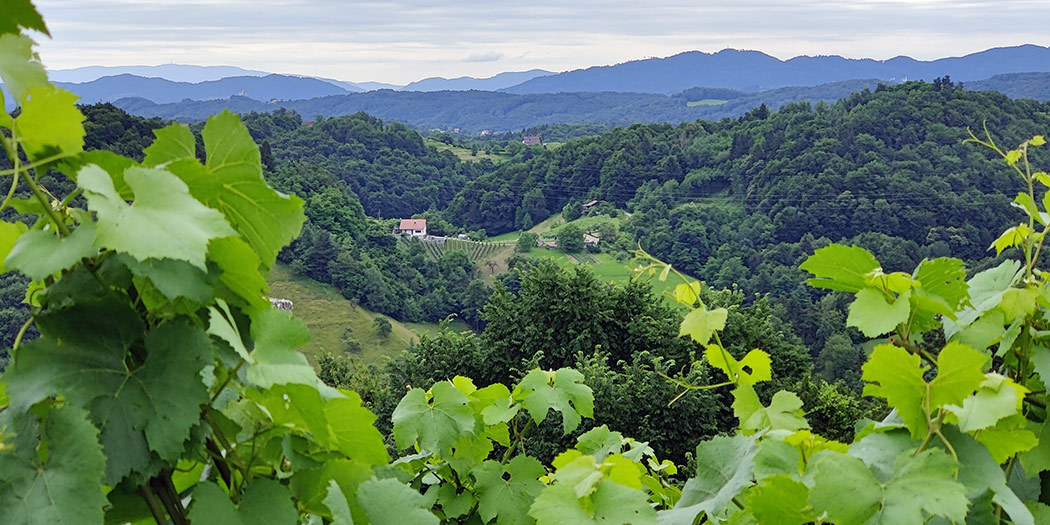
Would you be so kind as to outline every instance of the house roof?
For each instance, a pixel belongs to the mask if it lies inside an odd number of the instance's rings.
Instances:
[[[426,227],[426,219],[401,219],[399,227],[400,230],[424,230]]]
[[[591,207],[597,204],[598,202],[597,200],[593,200],[589,202],[582,205],[585,208]]]
[[[533,145],[537,145],[542,143],[540,136],[523,136],[523,144]]]
[[[600,238],[588,233],[584,233],[584,242],[587,243],[598,243],[600,240]]]

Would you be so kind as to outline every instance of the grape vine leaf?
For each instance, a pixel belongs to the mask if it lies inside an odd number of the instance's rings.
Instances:
[[[247,525],[292,524],[297,523],[298,515],[292,502],[291,495],[287,488],[273,480],[257,478],[247,485],[239,502],[236,506],[220,487],[212,482],[201,483],[194,489],[188,517],[192,523],[221,523],[225,525]]]
[[[71,92],[50,85],[30,87],[22,104],[22,112],[15,121],[15,127],[19,140],[30,159],[37,160],[60,152],[64,154],[74,154],[80,152],[83,147],[85,132],[83,122],[85,118],[75,104],[78,97]]]
[[[848,308],[847,326],[857,327],[865,335],[873,338],[894,330],[899,324],[907,321],[911,310],[909,301],[912,291],[908,290],[898,296],[893,303],[888,302],[884,293],[873,288],[864,288],[856,293],[855,299]]]
[[[526,375],[515,389],[514,396],[529,413],[533,420],[538,424],[542,423],[551,409],[561,412],[564,433],[568,434],[577,428],[584,417],[593,417],[594,400],[592,390],[583,383],[583,374],[571,368],[563,368],[553,372],[534,369]]]
[[[48,82],[44,66],[40,63],[39,58],[32,48],[34,43],[29,37],[17,34],[7,33],[0,36],[0,77],[5,87],[13,96],[16,103],[21,103],[27,91],[34,86],[47,86]]]
[[[47,524],[101,523],[104,517],[103,508],[108,501],[98,488],[101,484],[105,468],[105,460],[98,442],[98,430],[88,421],[86,412],[79,408],[67,405],[50,411],[39,429],[34,415],[24,414],[18,418],[14,448],[0,454],[0,523]]]
[[[739,362],[725,349],[717,345],[712,344],[707,346],[705,350],[705,357],[708,363],[724,372],[729,380],[740,385],[753,385],[757,383],[770,380],[772,376],[771,357],[768,353],[758,349],[751,350]]]
[[[996,307],[1000,302],[1004,292],[1017,282],[1020,276],[1021,263],[1017,260],[1009,259],[998,266],[978,273],[971,278],[968,282],[971,306],[965,307],[957,313],[957,322],[947,319],[942,320],[947,338],[951,338],[958,331],[973,322],[984,313]]]
[[[24,224],[20,222],[12,222],[0,221],[0,274],[6,271],[5,265],[3,261],[9,254],[20,237],[28,231],[28,227]]]
[[[812,522],[816,517],[807,502],[809,490],[804,484],[793,480],[786,473],[762,479],[760,483],[749,490],[745,506],[752,513],[759,523],[775,523],[783,525],[801,525]]]
[[[59,238],[52,232],[40,230],[32,230],[22,235],[13,246],[4,263],[7,268],[18,270],[32,279],[39,281],[71,267],[83,258],[97,255],[98,249],[92,245],[97,231],[96,222],[86,222],[74,230],[68,237]]]
[[[149,259],[141,261],[129,256],[121,254],[122,261],[138,280],[148,280],[166,299],[173,300],[181,297],[188,299],[199,305],[207,303],[212,296],[213,290],[208,274],[184,261],[168,259]]]
[[[968,435],[964,434],[949,426],[943,429],[943,433],[952,445],[959,458],[959,482],[966,486],[969,500],[976,501],[985,493],[990,491],[993,495],[992,501],[1002,507],[1009,515],[1015,525],[1035,525],[1030,512],[1014,491],[1008,487],[1004,471],[985,447]],[[1025,472],[1034,475],[1034,473],[1025,468]]]
[[[324,407],[324,416],[327,421],[329,436],[336,448],[349,457],[373,465],[382,465],[388,463],[390,459],[383,441],[383,436],[374,425],[377,416],[363,406],[360,396],[352,392],[344,398],[336,398],[328,400]]]
[[[401,400],[391,416],[395,440],[399,449],[404,449],[417,442],[422,449],[447,455],[460,435],[474,435],[477,421],[473,412],[468,405],[469,399],[454,387],[451,382],[443,381],[435,384],[431,389],[432,403],[428,402],[426,392],[418,388],[411,389]]]
[[[813,480],[809,501],[816,513],[827,512],[831,522],[839,523],[862,523],[881,524],[922,523],[930,515],[942,516],[955,522],[962,522],[966,516],[968,504],[965,486],[953,479],[959,465],[953,458],[940,450],[928,449],[914,456],[910,450],[903,453],[896,461],[893,476],[887,483],[880,483],[860,459],[828,451],[819,453],[812,458]]]
[[[207,154],[206,165],[211,175],[206,185],[190,186],[193,194],[212,207],[221,211],[233,227],[257,252],[265,269],[272,267],[280,250],[298,235],[305,219],[302,200],[297,197],[280,194],[266,184],[263,178],[260,153],[250,134],[237,115],[227,110],[208,119],[202,133]]]
[[[156,138],[152,144],[143,150],[145,157],[142,164],[147,167],[155,167],[167,163],[185,159],[196,159],[196,141],[188,126],[176,122],[165,127],[153,130]]]
[[[332,515],[332,525],[353,525],[354,523],[349,505],[347,499],[338,485],[334,480],[330,480],[326,497],[324,501],[325,506],[329,509]]]
[[[1050,470],[1050,425],[1044,423],[1029,423],[1036,432],[1038,439],[1038,446],[1020,454],[1019,458],[1026,473],[1033,476],[1043,471]]]
[[[177,177],[167,171],[149,168],[129,167],[125,173],[125,178],[135,195],[135,202],[129,206],[118,194],[108,173],[96,166],[87,166],[78,173],[78,186],[84,190],[89,207],[98,214],[98,231],[95,241],[96,246],[130,254],[141,261],[151,258],[167,258],[186,261],[204,270],[209,240],[235,234],[221,214],[205,206],[191,196],[185,184]]]
[[[371,523],[396,523],[402,525],[437,525],[439,521],[437,517],[424,508],[425,502],[424,496],[417,491],[393,479],[367,481],[359,486],[356,499]]]
[[[538,479],[546,474],[546,470],[540,462],[534,458],[523,455],[517,455],[505,467],[496,461],[488,460],[475,467],[473,474],[476,481],[475,488],[479,497],[479,514],[486,523],[496,518],[499,525],[524,525],[530,522],[527,517],[529,509],[537,495],[543,490],[544,484]]]
[[[342,396],[337,391],[321,382],[305,357],[297,349],[309,341],[310,335],[305,325],[290,312],[270,308],[253,316],[250,331],[255,345],[249,356],[246,374],[250,382],[263,388],[268,388],[276,384],[296,383],[313,386],[321,392],[323,397],[331,398]]]
[[[180,456],[184,442],[189,436],[191,427],[200,420],[200,405],[208,402],[207,391],[199,374],[211,354],[210,341],[205,333],[184,321],[169,321],[151,330],[145,337],[146,357],[142,367],[129,370],[124,359],[127,347],[119,334],[103,334],[104,326],[83,334],[83,320],[112,313],[107,307],[119,310],[120,306],[105,303],[94,315],[83,306],[71,308],[50,315],[43,325],[52,327],[61,324],[64,328],[60,340],[44,337],[29,343],[4,375],[12,391],[12,402],[23,408],[47,395],[65,394],[67,402],[81,404],[90,411],[91,419],[101,430],[101,442],[107,453],[106,484],[114,484],[132,472],[148,473],[152,463],[151,451],[164,461],[174,461]]]
[[[19,27],[37,30],[49,36],[51,36],[41,16],[32,4],[30,0],[8,0],[5,4],[5,9],[0,15],[0,33],[11,33],[15,34],[19,33]]]
[[[998,374],[988,373],[977,392],[965,399],[961,406],[952,406],[944,407],[951,413],[946,420],[957,424],[963,432],[970,432],[987,428],[996,424],[999,420],[1012,416],[1020,411],[1022,401],[1028,390],[1007,377]]]
[[[250,246],[241,239],[236,237],[226,237],[212,240],[209,245],[209,259],[215,263],[221,271],[220,280],[231,292],[241,299],[252,309],[259,311],[266,309],[270,304],[267,298],[269,287],[259,270],[260,264],[258,256]]]
[[[914,438],[923,438],[927,432],[927,424],[922,402],[926,392],[927,385],[922,376],[928,368],[920,366],[920,358],[896,346],[884,344],[876,347],[868,360],[862,367],[862,379],[868,382],[863,388],[863,395],[881,397],[885,399],[890,407],[895,408]]]
[[[850,292],[857,292],[866,287],[865,280],[865,275],[880,267],[878,262],[871,253],[861,247],[832,244],[817,250],[800,265],[800,269],[807,271],[813,274],[815,278],[808,279],[807,283],[815,287]]]
[[[988,357],[968,346],[955,342],[950,342],[940,352],[937,357],[938,375],[929,383],[929,406],[931,410],[948,405],[958,405],[980,387],[985,378],[982,368]]]
[[[655,525],[657,521],[656,511],[650,506],[644,492],[628,488],[607,479],[598,481],[586,504],[581,501],[571,487],[558,484],[546,487],[536,499],[529,511],[529,515],[536,519],[537,525],[551,525],[569,523],[588,525],[608,524],[613,525]]]
[[[728,310],[724,308],[717,308],[712,310],[708,310],[703,308],[697,308],[688,313],[680,324],[680,336],[688,335],[695,341],[701,344],[707,344],[714,332],[720,330],[724,329],[728,314]]]
[[[758,451],[755,440],[739,434],[731,437],[717,436],[698,445],[696,453],[696,476],[688,480],[682,490],[681,498],[674,508],[660,512],[660,523],[665,524],[691,524],[702,511],[712,520],[726,509],[738,495],[752,483],[752,473],[754,469],[754,459]]]

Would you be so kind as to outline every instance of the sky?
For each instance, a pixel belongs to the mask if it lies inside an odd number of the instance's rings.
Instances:
[[[759,50],[783,60],[800,55],[840,55],[852,58],[888,59],[902,54],[924,60],[968,54],[990,48],[1028,43],[1050,47],[1050,0],[629,0],[393,0],[384,2],[333,0],[34,0],[54,38],[37,35],[43,62],[53,70],[92,65],[116,66],[169,64],[228,65],[277,73],[317,76],[349,81],[378,81],[402,85],[425,77],[488,77],[501,72],[543,69],[557,72],[692,51],[715,52],[727,48]]]

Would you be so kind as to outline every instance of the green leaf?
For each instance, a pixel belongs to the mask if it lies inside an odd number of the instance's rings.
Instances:
[[[657,523],[656,512],[650,505],[644,492],[628,488],[606,479],[598,482],[594,491],[589,498],[588,506],[584,507],[571,489],[557,484],[547,487],[536,499],[528,514],[535,518],[537,525],[560,525],[566,523],[593,525],[603,524],[616,525],[644,525]]]
[[[0,77],[5,87],[12,95],[16,103],[21,103],[27,91],[31,88],[37,86],[47,86],[48,82],[44,66],[40,63],[38,55],[32,49],[34,43],[29,37],[21,35],[8,33],[0,36]]]
[[[1047,224],[1044,215],[1040,213],[1036,204],[1031,195],[1021,192],[1017,196],[1011,204],[1013,206],[1021,209],[1032,218],[1045,226]]]
[[[758,449],[753,438],[738,435],[730,437],[717,436],[698,445],[696,455],[696,477],[689,479],[683,488],[681,498],[674,508],[660,513],[660,523],[691,524],[701,512],[707,513],[708,519],[714,521],[716,517],[732,504],[732,500],[751,484],[754,459]]]
[[[204,270],[208,243],[212,239],[235,234],[220,213],[204,206],[190,195],[184,183],[167,171],[134,167],[128,168],[125,174],[126,181],[135,194],[135,202],[129,206],[118,194],[108,173],[96,166],[87,166],[78,173],[78,186],[84,190],[90,208],[98,213],[98,231],[95,241],[96,246],[130,254],[139,260],[167,258],[186,261]]]
[[[883,486],[860,460],[841,454],[826,452],[819,453],[813,457],[814,482],[809,501],[816,513],[827,512],[830,522],[885,524],[922,523],[930,516],[941,516],[956,522],[962,522],[966,516],[968,504],[966,487],[953,479],[958,466],[955,460],[940,450],[928,449],[915,456],[908,450],[896,460],[893,477]]]
[[[269,307],[267,296],[269,286],[260,271],[260,262],[258,256],[251,247],[240,238],[232,237],[226,237],[212,240],[208,247],[208,257],[221,269],[220,280],[225,286],[248,306],[256,311],[260,311]]]
[[[353,525],[354,521],[352,517],[350,508],[347,499],[341,490],[339,486],[334,480],[330,480],[327,495],[324,501],[325,506],[332,512],[332,525]]]
[[[1016,226],[1009,228],[995,240],[989,248],[995,247],[997,255],[1001,254],[1003,250],[1024,243],[1027,238],[1034,232],[1028,225],[1021,223]]]
[[[196,141],[188,126],[175,122],[163,128],[155,129],[154,132],[156,139],[150,146],[144,149],[145,157],[143,161],[143,166],[154,167],[170,162],[186,159],[196,159]]]
[[[149,259],[145,261],[140,261],[129,256],[121,255],[122,260],[135,277],[143,280],[147,280],[165,297],[170,300],[175,300],[179,298],[186,298],[199,305],[207,304],[212,297],[213,289],[209,281],[209,276],[198,268],[184,261],[178,261],[170,259]]]
[[[809,272],[817,277],[806,282],[815,287],[851,292],[856,292],[865,287],[865,275],[880,267],[873,255],[863,248],[853,246],[849,247],[837,244],[830,244],[829,246],[816,250],[799,268]]]
[[[51,332],[50,326],[60,323],[66,327],[61,342],[45,336],[25,346],[4,375],[11,390],[13,406],[26,407],[47,396],[64,395],[69,403],[75,403],[89,409],[92,421],[101,429],[101,441],[107,456],[106,483],[113,485],[132,472],[147,474],[152,463],[152,454],[167,462],[178,460],[191,429],[200,419],[200,405],[208,402],[207,390],[201,380],[200,372],[211,355],[210,341],[204,332],[183,321],[170,321],[151,330],[145,337],[145,360],[141,367],[129,369],[125,360],[128,345],[104,326],[94,326],[92,330],[83,330],[82,322],[107,315],[122,323],[122,314],[114,315],[112,303],[101,303],[94,314],[83,305],[68,309],[43,320],[44,332]]]
[[[899,324],[907,322],[910,314],[910,305],[909,301],[911,290],[906,291],[897,297],[893,303],[889,303],[884,293],[873,288],[864,288],[857,293],[854,301],[849,307],[849,313],[847,319],[847,326],[857,327],[865,336],[874,338],[894,330]]]
[[[0,274],[7,271],[3,262],[7,257],[20,237],[28,231],[27,226],[20,222],[16,222],[12,223],[4,221],[0,221]]]
[[[958,313],[958,324],[945,320],[945,334],[949,339],[962,327],[967,326],[983,314],[999,305],[1004,292],[1017,282],[1021,274],[1021,265],[1019,261],[1010,259],[1005,261],[997,267],[980,272],[968,281],[970,296],[972,307],[965,308]]]
[[[707,344],[712,335],[715,331],[724,329],[728,314],[728,310],[724,308],[718,308],[711,310],[699,308],[693,310],[686,315],[680,325],[679,336],[689,335],[695,341],[701,344]]]
[[[444,381],[435,384],[431,389],[432,399],[428,402],[427,395],[422,389],[416,388],[409,391],[398,404],[391,416],[395,440],[399,449],[404,449],[416,443],[424,450],[448,456],[452,447],[461,435],[475,436],[476,419],[473,412],[468,405],[469,399],[455,388],[451,382]]]
[[[1041,146],[1046,144],[1045,136],[1041,135],[1036,135],[1028,141],[1029,144],[1035,146]]]
[[[37,230],[30,231],[19,237],[5,260],[5,267],[18,270],[32,279],[40,281],[63,270],[70,268],[82,259],[96,255],[99,250],[92,245],[97,229],[95,222],[87,222],[75,229],[69,237],[59,238],[52,232]]]
[[[1044,387],[1050,389],[1050,349],[1042,346],[1034,346],[1031,353],[1030,361],[1033,366],[1035,372],[1038,373]]]
[[[211,175],[206,179],[186,180],[192,194],[209,206],[221,211],[233,227],[257,252],[265,269],[273,266],[278,252],[298,235],[305,219],[302,200],[297,197],[280,194],[268,186],[263,178],[259,150],[245,126],[240,121],[238,116],[228,111],[210,117],[202,132],[207,154],[207,167]]]
[[[816,517],[807,502],[809,490],[804,484],[793,480],[787,475],[778,475],[763,479],[760,483],[749,491],[745,507],[751,511],[759,523],[775,523],[785,525],[800,525],[814,521]]]
[[[1009,417],[1019,412],[1024,395],[1028,390],[1006,377],[992,373],[988,373],[979,390],[974,394],[963,401],[962,406],[951,406],[945,407],[951,414],[946,420],[957,424],[963,432],[970,432],[987,428],[994,425],[1001,419]]]
[[[967,346],[953,342],[945,346],[938,355],[937,359],[938,375],[929,385],[929,406],[931,411],[946,405],[958,405],[980,387],[985,378],[983,371],[983,365],[989,359],[985,355]]]
[[[19,34],[19,27],[40,31],[46,35],[51,36],[40,14],[29,0],[6,0],[3,12],[0,12],[0,33],[7,34],[5,33]]]
[[[1020,160],[1022,156],[1022,152],[1018,150],[1010,150],[1005,155],[1005,159],[1007,163],[1011,166],[1015,164]]]
[[[887,292],[899,294],[911,289],[919,284],[908,275],[902,272],[896,272],[888,274],[884,273],[881,268],[877,268],[865,275],[864,280],[866,287],[872,287]]]
[[[100,488],[105,468],[105,460],[97,439],[98,431],[87,419],[86,413],[81,409],[68,405],[50,410],[40,429],[33,414],[18,415],[14,448],[0,453],[0,523],[21,524],[56,524],[101,523],[104,517],[103,507],[108,503]]]
[[[932,260],[926,259],[921,262],[914,273],[914,278],[920,282],[922,290],[929,294],[942,298],[952,309],[956,309],[969,301],[969,287],[966,282],[966,273],[963,261],[953,258],[938,258]]]
[[[885,399],[890,407],[895,408],[914,438],[924,438],[928,430],[922,402],[926,392],[926,383],[922,377],[927,368],[920,366],[920,358],[899,347],[883,344],[876,347],[866,363],[862,367],[862,379],[870,383],[863,388],[863,395],[881,397]]]
[[[701,286],[699,282],[694,281],[687,284],[685,283],[678,284],[675,288],[673,294],[674,299],[679,303],[692,308],[700,299]]]
[[[424,496],[411,488],[393,479],[371,480],[361,484],[357,491],[357,500],[371,523],[380,524],[387,523],[403,525],[435,525],[439,523],[438,518],[427,510]]]
[[[972,347],[976,349],[983,350],[994,344],[1002,338],[1005,332],[1004,325],[1004,314],[999,310],[994,310],[987,313],[960,331],[956,332],[952,340]]]
[[[286,487],[273,480],[257,478],[247,485],[239,503],[235,505],[220,487],[212,482],[201,483],[193,490],[193,497],[188,516],[189,520],[194,523],[221,523],[225,525],[291,524],[298,523],[298,514],[292,502],[290,493]]]
[[[59,153],[76,154],[83,149],[85,132],[83,122],[85,118],[75,104],[78,97],[71,92],[50,85],[30,87],[22,103],[22,112],[15,121],[15,128],[21,144],[31,159],[36,160]]]
[[[1010,288],[1004,291],[999,307],[1004,313],[1007,320],[1014,320],[1026,317],[1034,312],[1037,306],[1038,290],[1030,288]]]
[[[335,448],[348,457],[372,465],[384,465],[390,461],[381,433],[375,428],[376,415],[362,405],[362,399],[355,393],[346,398],[336,398],[328,400],[324,407],[324,415],[326,419],[330,438]]]
[[[770,380],[772,372],[771,365],[771,358],[768,353],[758,349],[751,350],[739,362],[726,350],[716,345],[708,345],[705,351],[705,357],[708,363],[722,371],[732,381],[737,384],[748,385],[753,385],[757,383]]]
[[[309,341],[310,335],[306,326],[289,312],[270,308],[254,316],[251,325],[251,335],[255,345],[249,355],[250,359],[246,371],[248,380],[259,387],[268,388],[273,385],[294,383],[313,386],[321,391],[325,397],[339,397],[338,392],[321,382],[316,373],[303,354],[297,350]]]
[[[968,489],[968,497],[972,502],[990,490],[993,494],[993,501],[1005,510],[1015,525],[1035,525],[1031,514],[1014,492],[1007,484],[1005,474],[999,464],[982,444],[950,427],[942,429],[959,457],[959,472],[958,481]],[[1026,467],[1025,473],[1035,474]]]
[[[544,488],[544,484],[538,479],[546,474],[546,470],[538,460],[524,455],[517,455],[505,467],[496,461],[489,460],[482,463],[474,469],[475,486],[479,499],[478,513],[486,523],[496,518],[498,524],[523,525],[530,523],[528,516],[529,509],[535,499]]]
[[[538,424],[544,421],[549,410],[553,409],[561,413],[564,433],[568,434],[578,427],[583,417],[593,417],[593,391],[583,383],[584,376],[574,369],[563,368],[554,372],[550,372],[534,369],[527,374],[515,389],[514,396],[529,413],[533,420]]]

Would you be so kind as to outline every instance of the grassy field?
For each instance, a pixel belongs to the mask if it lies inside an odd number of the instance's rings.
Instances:
[[[334,288],[304,277],[292,275],[288,267],[278,264],[270,273],[271,296],[291,300],[294,305],[294,314],[306,323],[311,335],[311,341],[301,349],[315,367],[318,358],[326,352],[335,355],[345,354],[343,343],[344,334],[361,342],[361,351],[349,354],[357,357],[366,364],[382,364],[388,357],[396,355],[408,347],[411,339],[419,339],[414,332],[399,322],[387,317],[393,327],[389,337],[381,338],[377,335],[373,324],[376,317],[381,315],[366,310],[343,298]]]
[[[460,160],[464,162],[478,162],[486,158],[496,164],[502,163],[510,157],[508,156],[477,152],[479,153],[473,156],[470,149],[454,146],[432,139],[426,138],[424,144],[435,148],[439,151],[450,150]]]
[[[620,261],[611,255],[604,253],[592,254],[588,253],[572,254],[579,264],[573,262],[566,253],[556,250],[549,250],[541,248],[534,248],[527,254],[531,257],[541,259],[550,259],[563,268],[575,268],[584,266],[594,273],[599,280],[610,283],[623,282],[630,280],[633,276],[632,270],[635,265],[630,260]],[[638,279],[650,280],[655,294],[662,296],[665,300],[673,302],[669,295],[680,281],[672,275],[663,283],[654,277],[642,276]]]
[[[612,218],[607,215],[603,215],[583,216],[571,222],[578,226],[584,231],[588,231],[598,224],[611,221],[619,226],[626,218],[624,213],[620,212],[616,218]],[[546,230],[542,232],[541,236],[546,238],[555,237],[557,233],[566,223],[562,223],[556,225],[550,224]]]
[[[404,323],[405,327],[409,328],[413,332],[421,336],[423,335],[432,336],[437,335],[441,330],[439,323]],[[450,328],[457,332],[462,332],[470,330],[469,324],[461,320],[457,319],[450,324]]]
[[[728,101],[719,99],[702,99],[704,100],[692,101],[687,101],[687,107],[706,106],[712,106],[725,104]]]

